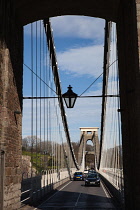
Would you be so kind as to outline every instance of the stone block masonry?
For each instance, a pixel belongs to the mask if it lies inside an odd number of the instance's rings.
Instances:
[[[22,79],[23,49],[23,33],[22,29],[17,22],[13,1],[6,1],[2,0],[0,6],[1,31],[0,32],[0,150],[4,152],[4,162],[0,161],[0,168],[3,170],[0,174],[0,179],[3,186],[0,193],[0,209],[8,210],[17,209],[20,207],[21,187],[21,153],[22,155],[21,146],[22,145],[21,138],[21,130],[22,114],[15,114],[15,111],[19,111],[22,112]]]

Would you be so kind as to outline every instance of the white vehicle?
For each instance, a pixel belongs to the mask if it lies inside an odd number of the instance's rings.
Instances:
[[[84,174],[88,174],[88,170],[84,170],[83,174],[84,172]]]

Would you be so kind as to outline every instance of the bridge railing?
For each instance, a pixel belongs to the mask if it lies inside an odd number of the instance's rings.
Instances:
[[[22,204],[26,204],[33,203],[41,199],[45,194],[50,192],[56,189],[56,188],[64,183],[69,180],[69,174],[67,168],[63,168],[58,171],[57,169],[53,169],[42,171],[40,175],[28,178],[22,180],[21,197],[21,202]],[[71,177],[76,170],[75,168],[71,168]]]
[[[100,157],[99,172],[110,188],[112,188],[122,204],[124,203],[123,194],[124,189],[123,178],[123,162],[122,164],[123,156],[122,146],[121,125],[121,114],[119,111],[120,107],[119,88],[118,64],[117,53],[117,41],[116,24],[111,22],[106,21],[106,32],[105,41],[106,45],[104,54],[105,60],[103,81],[104,81],[103,91],[103,95],[111,95],[114,97],[104,97],[102,104],[102,119],[101,126],[100,149]]]

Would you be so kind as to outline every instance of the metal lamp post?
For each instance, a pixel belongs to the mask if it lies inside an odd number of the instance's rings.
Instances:
[[[62,95],[62,96],[64,99],[65,103],[68,109],[69,108],[73,108],[75,103],[78,96],[77,94],[72,91],[72,88],[69,84],[68,91],[67,92]]]

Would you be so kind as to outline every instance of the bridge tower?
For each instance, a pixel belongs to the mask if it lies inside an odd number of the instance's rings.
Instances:
[[[95,156],[95,167],[97,167],[99,158],[99,147],[98,130],[100,128],[96,127],[80,127],[81,134],[80,137],[80,141],[78,155],[78,162],[80,166],[81,164],[81,169],[84,170],[85,168],[85,158],[86,144],[88,140],[91,140],[94,146],[94,150],[93,153]]]

